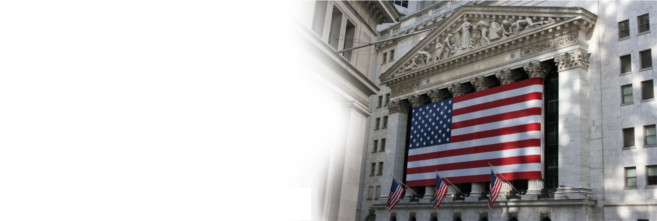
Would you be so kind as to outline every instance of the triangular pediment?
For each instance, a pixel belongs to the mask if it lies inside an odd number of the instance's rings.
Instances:
[[[547,38],[555,38],[562,36],[567,41],[575,42],[583,38],[589,38],[596,20],[597,16],[581,8],[566,7],[519,7],[497,6],[466,6],[460,8],[434,26],[426,27],[434,29],[385,72],[380,76],[381,82],[390,86],[396,82],[403,81],[423,73],[435,73],[448,69],[470,64],[474,62],[507,50],[516,49],[521,45],[527,45],[531,43],[539,44]],[[589,37],[580,37],[581,32]]]

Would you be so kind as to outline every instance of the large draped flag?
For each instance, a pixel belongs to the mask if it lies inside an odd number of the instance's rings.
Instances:
[[[437,173],[436,175],[435,195],[435,200],[433,205],[433,209],[437,209],[440,205],[446,194],[448,188],[446,184],[440,177]]]
[[[396,181],[393,177],[391,188],[388,199],[386,209],[389,213],[400,200],[403,195],[404,191],[404,188],[396,182]]]
[[[542,78],[533,78],[451,98],[414,108],[412,112],[408,157],[406,184],[411,187],[433,185],[436,181],[434,175],[435,171],[440,172],[443,178],[448,178],[452,183],[485,182],[489,180],[489,163],[496,165],[498,171],[510,180],[541,178],[541,151],[540,147],[543,82]]]
[[[492,206],[496,200],[501,190],[502,185],[502,181],[497,176],[493,170],[491,170],[490,184],[489,187],[489,196],[488,201],[489,205],[488,209],[491,210]]]

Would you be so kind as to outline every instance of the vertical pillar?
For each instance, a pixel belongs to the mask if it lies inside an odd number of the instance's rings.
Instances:
[[[559,75],[559,108],[558,112],[559,118],[559,128],[558,132],[559,138],[559,174],[558,178],[559,182],[559,187],[555,195],[556,200],[565,198],[574,199],[580,199],[584,198],[586,192],[590,192],[589,185],[588,169],[589,165],[589,131],[588,114],[589,110],[587,89],[588,89],[588,55],[586,51],[582,49],[576,49],[576,50],[555,56],[554,60],[558,67]]]
[[[483,198],[483,193],[485,190],[485,183],[471,183],[472,186],[471,189],[470,195],[467,197],[466,198],[467,201],[478,201],[482,196]]]
[[[532,61],[522,67],[527,73],[529,78],[540,78],[544,79],[550,67],[546,67],[538,61]],[[528,189],[525,198],[538,199],[538,195],[540,195],[542,191],[543,187],[543,179],[532,179],[528,181]],[[541,153],[544,153],[544,148],[541,144]],[[541,168],[545,168],[544,167],[542,162]],[[543,127],[541,131],[544,131]],[[543,160],[540,161],[543,162]]]
[[[381,185],[383,190],[380,197],[383,202],[387,201],[390,186],[392,182],[393,176],[398,179],[402,179],[404,164],[405,150],[408,114],[410,109],[409,101],[396,99],[398,100],[392,100],[388,105],[389,112],[388,119],[388,125],[386,137],[385,156],[382,181]]]

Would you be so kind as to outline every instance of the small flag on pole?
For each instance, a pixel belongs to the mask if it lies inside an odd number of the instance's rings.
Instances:
[[[491,178],[489,188],[489,200],[488,198],[489,204],[489,210],[491,209],[501,190],[502,184],[502,182],[493,170],[491,170]]]
[[[388,199],[386,209],[389,213],[400,200],[403,195],[404,191],[403,187],[397,183],[395,179],[393,179],[389,196]]]
[[[435,195],[435,200],[433,205],[433,209],[437,209],[446,195],[447,190],[448,188],[446,184],[437,173],[436,175]]]

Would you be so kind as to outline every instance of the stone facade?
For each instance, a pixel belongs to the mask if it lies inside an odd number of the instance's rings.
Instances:
[[[370,130],[368,148],[372,150],[375,140],[386,139],[385,152],[368,153],[363,166],[369,170],[372,163],[384,162],[382,175],[364,176],[362,188],[381,186],[381,191],[368,199],[366,190],[362,193],[361,220],[451,220],[459,217],[463,220],[480,220],[483,216],[490,220],[543,220],[618,220],[657,219],[657,188],[647,184],[647,166],[657,165],[657,150],[644,144],[645,126],[657,124],[657,105],[653,99],[641,99],[642,82],[656,79],[652,68],[641,68],[640,52],[650,49],[657,50],[657,39],[650,31],[638,33],[638,16],[649,14],[651,31],[656,29],[657,4],[652,2],[527,2],[520,6],[513,2],[499,1],[469,1],[455,8],[440,3],[403,18],[400,23],[385,26],[380,32],[383,39],[428,29],[432,31],[383,43],[377,47],[377,57],[375,82],[380,84],[382,90],[370,99],[375,104],[378,97],[389,93],[391,102],[385,107],[371,109],[374,117],[388,116],[388,127],[384,130]],[[403,179],[405,167],[407,124],[411,107],[514,82],[526,78],[544,78],[549,73],[558,73],[558,103],[558,186],[550,189],[543,180],[528,180],[524,192],[517,196],[500,196],[492,210],[488,211],[485,197],[454,199],[447,196],[438,210],[431,210],[433,187],[422,187],[425,197],[413,196],[410,190],[390,214],[384,210],[392,178]],[[623,128],[634,128],[636,145],[630,148],[623,148]],[[633,85],[633,103],[621,105],[621,85]],[[624,182],[626,167],[636,167],[637,187],[627,187]],[[619,57],[630,53],[632,60],[632,73],[621,74]],[[618,38],[619,21],[630,20],[630,37]],[[394,51],[394,60],[383,59],[383,54],[389,55]],[[473,192],[480,188],[477,183],[472,183]],[[456,193],[451,187],[448,193]],[[503,192],[510,193],[508,186]]]

